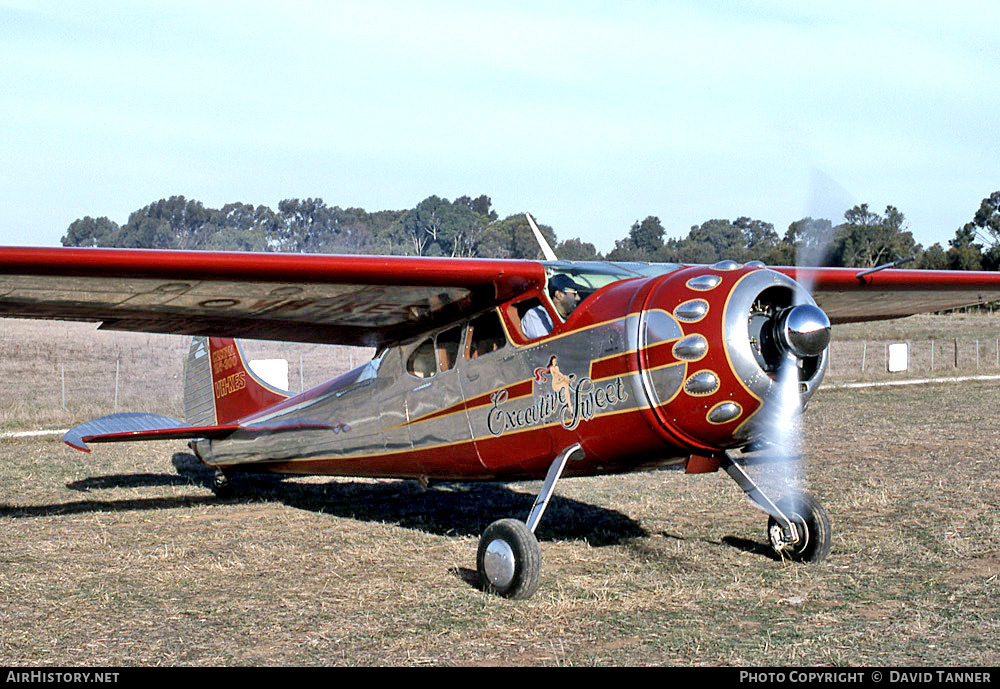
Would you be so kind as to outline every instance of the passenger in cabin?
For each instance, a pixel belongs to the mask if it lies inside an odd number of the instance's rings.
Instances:
[[[569,316],[580,302],[580,293],[584,288],[566,275],[558,274],[549,280],[548,289],[550,297],[560,317],[564,320]],[[543,305],[538,305],[525,313],[521,323],[524,334],[528,339],[534,339],[548,334],[554,329],[548,312]]]
[[[472,320],[469,325],[467,357],[471,359],[497,351],[506,345],[507,340],[498,315],[495,311],[489,311]]]

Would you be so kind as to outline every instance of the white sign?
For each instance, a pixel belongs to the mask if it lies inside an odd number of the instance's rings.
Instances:
[[[900,372],[908,370],[908,351],[906,342],[888,345],[888,362],[887,364],[889,372]]]

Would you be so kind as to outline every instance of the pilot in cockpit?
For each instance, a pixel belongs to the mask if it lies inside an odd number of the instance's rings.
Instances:
[[[550,279],[548,285],[548,292],[559,316],[564,320],[570,315],[579,303],[581,298],[580,293],[585,288],[574,281],[568,276],[563,274],[557,274]],[[553,327],[548,311],[541,304],[525,312],[521,323],[524,334],[529,340],[546,335],[552,331]]]

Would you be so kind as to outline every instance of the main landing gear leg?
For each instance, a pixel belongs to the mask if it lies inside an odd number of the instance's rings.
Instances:
[[[525,522],[514,519],[505,519],[494,522],[485,530],[480,539],[477,556],[477,567],[481,584],[484,590],[509,598],[518,599],[528,599],[536,592],[541,564],[540,548],[534,532],[547,506],[555,486],[571,456],[582,459],[583,451],[579,444],[574,444],[561,451],[551,464],[541,490]]]
[[[799,493],[786,496],[774,502],[763,492],[741,466],[727,452],[720,465],[746,494],[753,503],[769,515],[767,530],[771,547],[781,556],[800,561],[817,562],[822,560],[829,554],[831,546],[831,528],[828,515],[820,503],[807,493]]]

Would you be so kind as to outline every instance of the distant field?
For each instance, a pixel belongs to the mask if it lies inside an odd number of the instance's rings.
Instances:
[[[0,381],[17,381],[15,394],[4,395],[0,401],[0,429],[72,425],[80,420],[113,412],[118,374],[118,411],[152,411],[183,418],[183,369],[190,341],[187,337],[138,333],[114,333],[96,330],[96,324],[0,319]],[[314,386],[371,358],[372,349],[241,340],[248,359],[284,358],[289,362],[289,387],[295,391]]]
[[[900,339],[922,340],[959,338],[965,340],[973,340],[977,339],[990,340],[1000,337],[1000,312],[995,313],[970,311],[969,313],[955,312],[943,315],[923,314],[892,320],[837,325],[834,329],[835,339],[841,341]]]
[[[921,315],[892,320],[834,326],[828,381],[833,382],[900,379],[906,377],[989,375],[1000,375],[1000,314],[975,312],[941,315]],[[909,368],[908,372],[888,374],[886,370],[887,346],[894,343],[906,343],[908,347]]]
[[[211,476],[179,441],[101,446],[90,455],[72,451],[54,437],[0,440],[0,662],[7,665],[642,665],[647,664],[992,666],[1000,662],[1000,397],[996,383],[963,383],[862,390],[820,389],[806,415],[809,483],[832,517],[835,544],[826,562],[808,566],[776,561],[765,544],[765,519],[723,473],[689,477],[674,471],[563,481],[539,528],[543,562],[540,590],[531,601],[511,602],[483,594],[474,585],[477,538],[488,523],[503,516],[525,517],[539,484],[441,484],[424,491],[416,482],[247,477],[233,500],[217,500],[207,487]],[[0,431],[35,425],[67,425],[111,410],[116,360],[120,361],[120,408],[180,412],[180,375],[187,339],[97,332],[90,325],[0,321],[0,371],[5,386]],[[285,355],[295,384],[300,354],[306,387],[344,369],[360,350],[255,344],[253,356]],[[920,320],[920,333],[953,333],[966,327],[964,320]],[[61,410],[60,365],[67,371],[68,411]]]

